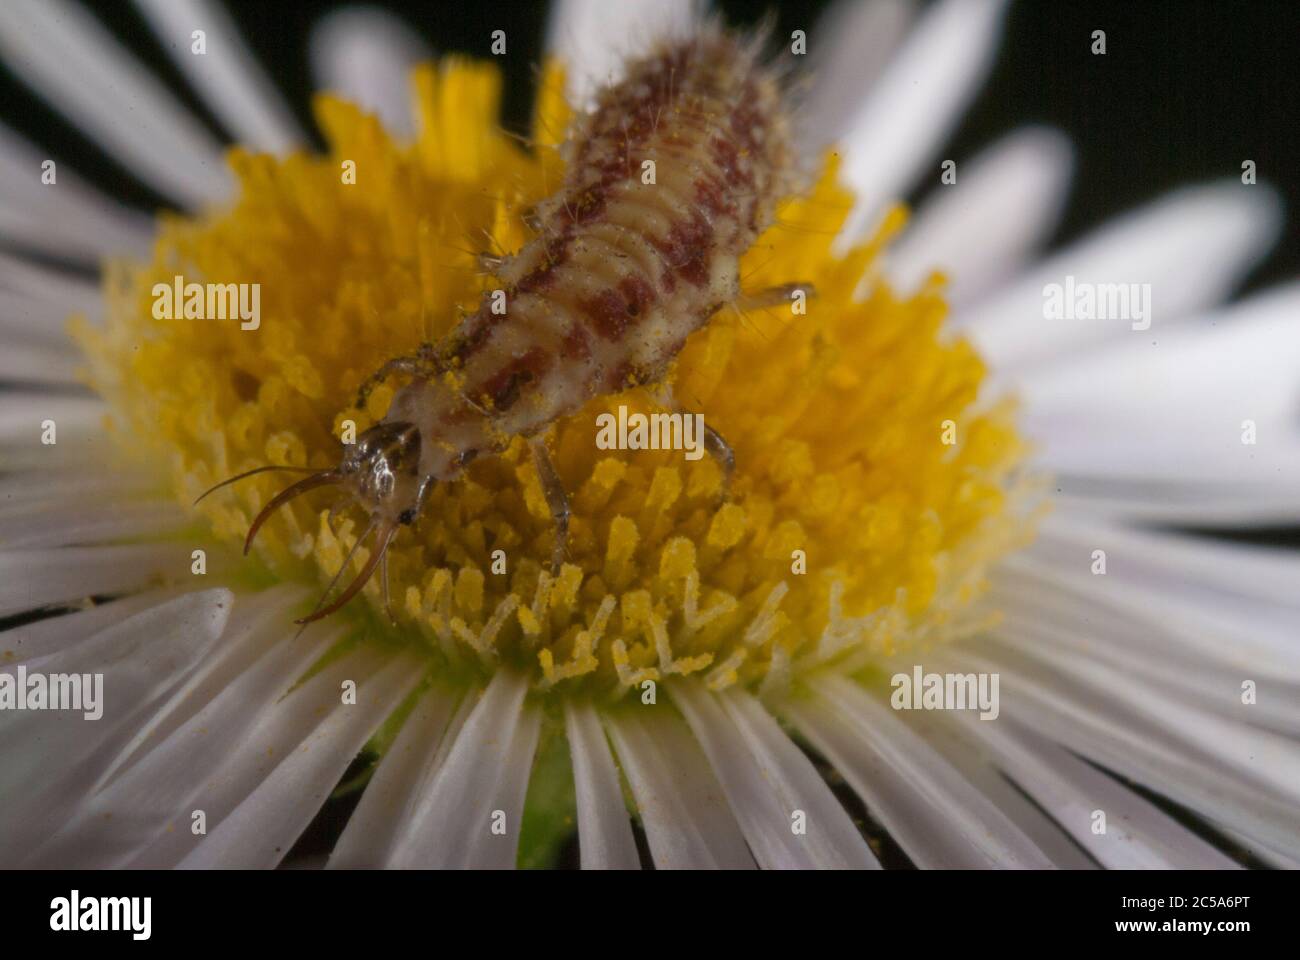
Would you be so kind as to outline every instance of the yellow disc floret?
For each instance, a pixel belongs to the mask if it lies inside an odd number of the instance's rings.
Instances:
[[[730,441],[738,465],[729,487],[712,459],[686,460],[680,450],[604,451],[595,445],[598,413],[657,409],[642,392],[602,398],[557,426],[549,446],[573,507],[567,563],[556,578],[547,571],[555,530],[525,443],[473,464],[462,479],[435,489],[417,526],[398,535],[389,556],[398,628],[378,618],[379,582],[339,615],[398,642],[421,645],[448,676],[514,663],[533,671],[539,690],[619,693],[645,680],[697,674],[711,686],[780,686],[815,668],[862,669],[879,655],[971,628],[986,567],[1023,534],[1016,465],[1024,453],[1006,406],[979,402],[984,366],[967,342],[944,335],[941,279],[905,298],[868,272],[904,215],[891,214],[873,240],[839,256],[831,248],[853,200],[836,182],[833,160],[808,195],[788,202],[742,265],[745,287],[763,289],[806,280],[816,295],[762,311],[725,308],[686,344],[672,375],[675,397]],[[177,496],[186,502],[220,479],[261,464],[334,466],[344,441],[384,415],[393,387],[376,389],[364,411],[351,409],[359,383],[386,360],[446,333],[487,287],[474,251],[515,250],[528,237],[522,214],[557,185],[563,167],[555,136],[568,122],[557,71],[546,73],[531,151],[495,127],[500,78],[492,68],[453,61],[415,73],[421,132],[413,143],[398,142],[371,116],[328,96],[315,105],[330,148],[324,156],[230,155],[241,188],[232,206],[195,217],[163,216],[151,264],[119,265],[110,278],[108,326],[82,330],[96,387],[112,401],[116,432],[145,459],[168,464]],[[255,555],[273,577],[324,584],[334,577],[365,521],[345,509],[331,526],[329,494],[313,492],[269,520]],[[157,318],[155,286],[186,282],[259,284],[260,322]],[[260,475],[199,505],[215,538],[236,545],[285,476]],[[353,574],[367,559],[363,548],[352,558]]]

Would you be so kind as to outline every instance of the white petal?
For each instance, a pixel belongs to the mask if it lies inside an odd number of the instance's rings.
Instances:
[[[1300,870],[1300,859],[1288,856],[1271,849],[1239,833],[1228,828],[1222,828],[1222,832],[1231,840],[1239,845],[1248,855],[1256,857],[1278,869],[1293,870]]]
[[[931,711],[899,711],[894,714],[927,743],[978,792],[985,797],[1033,843],[1053,867],[1066,870],[1097,869],[1097,863],[1079,848],[1062,829],[991,761],[962,727],[947,722],[947,714]],[[901,672],[910,672],[916,665],[895,663],[893,667]]]
[[[814,767],[760,704],[742,690],[715,696],[700,686],[688,681],[673,685],[673,700],[682,710],[720,780],[757,862],[766,869],[854,868],[879,869],[879,863]],[[800,816],[805,833],[794,832]]]
[[[396,843],[392,865],[404,868],[509,868],[515,865],[523,804],[540,726],[540,707],[524,702],[530,685],[527,676],[502,669],[495,676],[458,735],[448,757],[433,776],[408,831]],[[493,832],[498,813],[503,816],[504,833]]]
[[[239,594],[220,645],[214,654],[204,659],[137,731],[130,741],[126,743],[95,786],[96,791],[170,736],[206,705],[230,688],[237,686],[256,660],[279,643],[293,638],[302,656],[325,649],[329,643],[339,641],[345,631],[343,627],[320,624],[309,628],[300,635],[291,624],[291,611],[300,604],[308,592],[301,586],[280,585],[252,594]],[[261,638],[260,644],[253,640],[252,635]],[[286,683],[281,694],[290,688]]]
[[[695,0],[624,0],[616,4],[593,0],[559,0],[553,6],[547,34],[547,56],[558,58],[566,68],[569,101],[580,109],[589,108],[597,91],[621,77],[621,67],[627,59],[647,52],[654,44],[665,39],[688,36],[698,23],[703,5]]]
[[[296,749],[282,761],[230,815],[222,819],[178,866],[185,869],[237,868],[269,868],[278,864],[310,823],[361,748],[390,713],[415,686],[421,677],[420,665],[412,658],[396,658],[371,678],[357,684],[355,704],[341,704],[338,689],[333,690],[334,699],[322,721]]]
[[[339,94],[379,116],[387,130],[408,140],[415,135],[415,113],[410,74],[416,64],[431,59],[432,53],[420,37],[399,18],[381,9],[372,7],[344,7],[327,15],[312,28],[310,49],[314,79],[318,89]]]
[[[782,707],[815,748],[831,761],[867,805],[873,817],[885,827],[917,865],[924,868],[1048,867],[1052,865],[1034,843],[935,749],[850,680],[835,676],[820,678],[813,685],[815,695],[807,700],[794,700]]]
[[[183,596],[137,614],[39,662],[39,669],[46,674],[102,674],[102,717],[85,720],[83,712],[5,710],[0,713],[0,797],[6,816],[0,819],[0,864],[12,865],[42,839],[80,802],[99,773],[112,761],[115,751],[210,649],[223,632],[233,598],[228,590],[216,589]]]
[[[1151,593],[1163,590],[1182,595],[1190,585],[1196,591],[1212,591],[1224,602],[1234,597],[1265,603],[1283,604],[1300,610],[1300,594],[1295,589],[1300,580],[1300,552],[1227,542],[1203,537],[1091,522],[1060,513],[1045,517],[1031,550],[1034,556],[1051,561],[1058,569],[1074,571],[1078,580],[1103,583],[1091,574],[1092,550],[1103,547],[1107,550],[1107,575],[1114,572],[1126,583],[1135,583]],[[1293,655],[1295,662],[1300,665],[1300,648]]]
[[[1266,669],[1267,659],[1245,667],[1239,661],[1247,660],[1246,644],[1237,645],[1224,641],[1219,651],[1205,653],[1198,645],[1184,641],[1181,633],[1166,632],[1165,625],[1146,617],[1120,614],[1109,615],[1104,603],[1078,597],[1073,601],[1085,606],[1084,612],[1071,612],[1056,598],[1039,609],[1027,595],[1012,596],[1000,590],[991,595],[1004,614],[1005,634],[1014,639],[1013,646],[1034,645],[1046,653],[1058,650],[1096,660],[1127,673],[1167,695],[1200,705],[1200,709],[1293,736],[1300,734],[1300,685],[1291,677],[1274,675]],[[1242,703],[1242,684],[1248,679],[1257,685],[1257,702]],[[1015,590],[1020,582],[1003,575],[998,580],[1009,581],[1006,589]],[[1025,579],[1028,590],[1041,586]]]
[[[4,404],[0,406],[0,453],[7,469],[19,469],[29,465],[55,465],[94,451],[103,444],[99,436],[103,418],[108,409],[99,398],[68,396],[44,392],[6,391]],[[54,421],[53,443],[42,442],[47,433],[46,421]],[[94,463],[94,459],[85,459],[82,463]]]
[[[135,0],[136,5],[178,67],[239,142],[266,152],[285,153],[304,145],[303,132],[274,85],[241,37],[236,26],[221,4],[205,0]],[[193,53],[193,31],[205,31],[205,54]]]
[[[69,165],[45,154],[0,123],[0,231],[16,244],[47,254],[94,263],[107,256],[124,254],[141,255],[149,249],[153,233],[152,221],[142,213],[127,208],[80,180]],[[55,183],[42,183],[43,162],[54,160]]]
[[[664,706],[638,707],[609,713],[605,719],[622,769],[633,792],[655,865],[659,869],[742,869],[756,866],[733,814],[703,752],[680,717]]]
[[[873,227],[888,204],[902,197],[916,183],[981,86],[994,61],[1000,39],[1006,4],[1001,0],[941,0],[927,10],[852,121],[843,142],[844,164],[840,174],[858,195],[857,204],[844,229],[845,236],[854,239]]]
[[[1279,232],[1281,219],[1276,193],[1264,186],[1244,186],[1235,180],[1182,189],[1108,223],[1038,265],[1008,286],[963,311],[954,318],[1001,374],[1023,374],[1035,364],[1070,358],[1072,351],[1110,339],[1130,338],[1134,344],[1148,344],[1167,335],[1173,321],[1225,300],[1246,273],[1271,248]],[[1077,284],[1144,284],[1150,287],[1150,316],[1138,320],[1134,306],[1128,308],[1133,317],[1099,320],[1045,319],[1046,290],[1059,284],[1064,298],[1069,277]],[[1132,329],[1150,320],[1150,330]]]
[[[157,606],[168,598],[166,591],[149,591],[109,602],[96,604],[74,612],[50,617],[0,632],[0,665],[8,666],[50,656],[67,648],[149,607]]]
[[[1183,578],[1177,565],[1152,558],[1177,549],[1214,556],[1194,540],[1174,536],[1148,555],[1126,545],[1121,537],[1108,542],[1105,527],[1098,527],[1099,539],[1078,547],[1069,562],[1049,552],[1050,544],[1031,547],[1028,555],[1008,558],[998,572],[995,592],[1011,594],[1009,610],[1038,616],[1061,626],[1072,620],[1085,630],[1092,621],[1105,619],[1114,633],[1147,632],[1151,637],[1149,646],[1200,666],[1266,673],[1271,681],[1300,686],[1300,653],[1294,642],[1300,616],[1293,589],[1279,595],[1234,588],[1231,575],[1212,579]],[[1268,576],[1283,576],[1294,567],[1294,555],[1288,551],[1240,546],[1216,552],[1228,563],[1231,556],[1241,560],[1244,570],[1272,568]],[[1122,575],[1093,576],[1091,572],[1093,543],[1110,543]]]
[[[84,367],[83,361],[73,352],[63,347],[23,337],[9,336],[4,339],[0,355],[0,380],[25,385],[41,385],[80,392],[79,373]]]
[[[1020,727],[994,721],[983,721],[971,714],[953,714],[953,720],[962,722],[965,730],[993,753],[997,764],[1050,815],[1083,848],[1108,869],[1235,869],[1238,865],[1143,798],[1065,750]],[[1094,833],[1094,812],[1098,809],[1105,812],[1107,831]]]
[[[35,482],[29,474],[22,472],[0,475],[0,516],[5,518],[31,510],[47,508],[61,503],[83,501],[88,498],[102,498],[106,500],[124,500],[153,493],[154,482],[126,466],[101,474],[88,471],[83,463],[83,469],[76,471],[54,471]]]
[[[117,759],[84,792],[75,809],[25,865],[30,867],[110,868],[128,864],[167,831],[191,831],[193,810],[206,809],[200,794],[209,777],[227,763],[260,716],[273,707],[327,647],[323,635],[312,640],[292,639],[284,603],[294,592],[278,590],[278,605],[239,597],[216,655],[208,657],[166,703],[152,712],[148,722],[117,755]],[[217,669],[221,662],[238,664],[234,673]]]
[[[1042,662],[1027,661],[1021,653],[987,645],[979,654],[953,648],[934,658],[943,668],[966,672],[996,672],[1000,675],[1001,713],[1050,738],[1095,763],[1126,776],[1191,809],[1293,857],[1300,851],[1300,835],[1295,831],[1294,804],[1263,783],[1254,770],[1242,777],[1243,766],[1250,758],[1236,752],[1237,738],[1226,744],[1187,740],[1187,732],[1157,723],[1145,706],[1073,675],[1062,676]]]
[[[112,595],[137,589],[153,580],[189,576],[190,549],[188,545],[167,543],[120,546],[76,547],[0,552],[0,616],[62,603],[79,602],[91,596]]]
[[[237,729],[238,737],[211,746],[217,766],[203,765],[205,775],[192,782],[194,808],[175,811],[173,828],[159,834],[128,864],[132,868],[172,868],[199,850],[240,805],[254,796],[282,765],[288,765],[287,773],[303,770],[302,764],[314,761],[296,756],[317,752],[311,742],[314,735],[325,729],[338,730],[331,718],[336,709],[349,710],[342,703],[343,683],[353,681],[359,690],[367,686],[395,661],[364,643],[346,655],[328,662],[304,681],[271,696],[268,706],[264,687],[258,695],[263,706],[250,711],[250,722]],[[207,836],[195,836],[190,828],[192,809],[202,809],[206,815]],[[263,793],[254,806],[271,814],[273,798]],[[337,627],[325,634],[323,642],[336,642],[345,630]],[[240,838],[227,829],[222,844],[238,843]],[[245,670],[249,683],[261,686],[263,678]],[[172,732],[186,730],[183,725],[171,731],[158,730],[166,744]],[[287,625],[281,636],[292,644],[292,627]],[[320,804],[306,803],[309,818]],[[123,779],[131,777],[136,765],[127,766]],[[244,850],[251,860],[265,852]],[[189,698],[179,705],[184,713],[190,707]],[[354,753],[345,758],[344,765],[352,761]],[[368,702],[365,709],[368,714],[373,704]],[[240,816],[243,823],[251,810]],[[239,651],[246,659],[246,648]]]
[[[625,805],[616,767],[604,732],[594,708],[586,703],[565,702],[566,732],[571,754],[576,797],[581,865],[583,869],[640,869],[640,861]]]
[[[61,347],[67,352],[75,356],[76,348],[67,335],[66,328],[68,312],[57,305],[42,301],[20,293],[0,289],[0,343],[7,343],[12,340],[34,341],[48,347]]]
[[[72,313],[82,313],[97,321],[102,315],[102,298],[97,285],[81,276],[41,266],[0,252],[0,286],[58,311],[64,317]]]
[[[1100,516],[1158,524],[1211,528],[1280,527],[1300,523],[1300,487],[1284,478],[1268,483],[1199,481],[1173,477],[1160,481],[1134,481],[1117,478],[1075,476],[1057,475],[1056,493],[1053,499],[1058,509],[1086,516]]]
[[[231,192],[231,181],[224,168],[219,145],[206,130],[81,5],[63,0],[12,0],[0,5],[0,56],[18,77],[131,170],[162,191],[193,205],[219,200]]]
[[[848,131],[851,120],[906,34],[915,14],[915,4],[909,0],[876,0],[866,3],[855,0],[839,0],[818,20],[809,36],[809,58],[816,61],[807,103],[795,112],[794,120],[799,132],[796,139],[812,153],[838,140]]]
[[[1239,781],[1254,780],[1257,789],[1268,790],[1300,806],[1300,754],[1294,739],[1205,709],[1196,700],[1168,691],[1101,659],[1057,648],[1050,653],[1050,665],[1055,673],[1067,673],[1071,682],[1082,688],[1101,691],[1118,715],[1122,708],[1171,735],[1171,739],[1191,752],[1204,752]],[[1008,630],[996,639],[997,656],[1012,650],[1036,665],[1049,659],[1041,646]]]
[[[1022,268],[1059,223],[1074,167],[1074,150],[1068,138],[1051,128],[1027,127],[1005,136],[969,161],[959,164],[956,184],[935,187],[922,202],[904,234],[889,251],[885,272],[891,283],[903,291],[917,288],[934,270],[942,270],[950,279],[947,296],[950,306],[958,310]]]
[[[6,551],[23,548],[87,545],[122,539],[145,539],[180,530],[190,519],[173,501],[124,502],[120,501],[62,502],[50,508],[28,510],[19,516],[0,517],[0,550]]]
[[[1210,317],[1208,323],[1181,324],[1144,334],[1135,333],[1023,381],[1026,430],[1040,443],[1042,460],[1055,470],[1117,478],[1265,485],[1296,476],[1300,466],[1300,432],[1294,418],[1300,390],[1300,284],[1293,283],[1251,298]],[[1254,425],[1254,443],[1242,442],[1247,421]]]
[[[389,866],[396,841],[408,827],[422,790],[436,768],[436,761],[448,737],[455,738],[459,728],[452,723],[462,698],[457,694],[436,687],[425,692],[405,721],[397,737],[385,753],[344,830],[329,856],[328,865],[331,869],[371,869]]]

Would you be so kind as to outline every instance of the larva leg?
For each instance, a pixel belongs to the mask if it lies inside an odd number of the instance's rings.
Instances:
[[[540,436],[530,439],[530,446],[538,472],[540,482],[555,524],[555,545],[552,560],[552,575],[558,575],[561,566],[567,554],[567,539],[570,514],[570,508],[566,492],[550,458],[544,439]]]
[[[729,443],[712,427],[705,423],[704,428],[704,445],[706,450],[722,470],[724,475],[724,493],[729,490],[735,467],[735,454]],[[651,397],[657,406],[670,411],[690,415],[688,411],[676,403],[671,386],[665,381],[648,388]]]
[[[806,298],[812,298],[816,296],[815,288],[811,283],[798,282],[776,286],[740,295],[733,303],[740,310],[753,310],[770,308],[792,304],[792,298],[798,293],[802,292]]]
[[[433,343],[423,343],[416,354],[394,358],[384,364],[361,384],[355,405],[357,409],[363,408],[374,389],[395,373],[404,373],[427,378],[437,372],[436,358]]]
[[[397,626],[397,621],[392,609],[391,600],[388,561],[388,554],[385,550],[381,560],[381,570],[380,574],[382,582],[382,595],[384,609],[391,625]]]

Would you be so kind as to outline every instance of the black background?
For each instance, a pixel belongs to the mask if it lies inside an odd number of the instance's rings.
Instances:
[[[962,159],[1022,122],[1042,122],[1064,129],[1077,144],[1079,160],[1074,189],[1057,244],[1120,212],[1179,184],[1240,174],[1242,160],[1255,159],[1260,177],[1283,192],[1289,211],[1283,241],[1247,286],[1255,288],[1300,274],[1300,117],[1296,89],[1300,73],[1300,4],[1292,0],[1022,0],[1012,5],[1003,42],[992,76],[942,156]],[[534,66],[541,57],[547,11],[546,3],[372,0],[370,4],[397,12],[437,51],[486,55],[491,30],[507,30],[510,56],[495,59],[507,73],[505,125],[523,130],[528,114]],[[306,41],[311,24],[346,0],[226,0],[246,38],[309,130],[308,98],[312,88]],[[161,200],[88,142],[0,66],[0,119],[107,191],[149,208]],[[90,5],[109,28],[200,116],[208,117],[133,6],[122,0],[100,0]],[[731,23],[754,23],[767,11],[775,11],[781,32],[804,27],[816,41],[812,28],[827,3],[726,0],[718,4]],[[1107,55],[1091,55],[1091,32],[1106,30]]]
[[[1142,871],[838,872],[733,871],[721,879],[709,871],[675,872],[670,879],[650,873],[425,872],[413,878],[396,871],[268,871],[100,872],[51,871],[0,876],[6,899],[5,948],[121,951],[190,949],[195,945],[259,956],[286,944],[307,955],[387,951],[401,943],[437,953],[489,952],[506,956],[630,951],[645,955],[685,948],[693,954],[772,952],[774,943],[800,944],[806,949],[840,949],[851,935],[862,949],[925,957],[949,945],[979,956],[995,945],[1068,944],[1071,948],[1128,943],[1130,951],[1163,947],[1180,955],[1255,953],[1293,933],[1291,882],[1285,872]],[[151,896],[152,937],[139,943],[123,932],[50,932],[51,900],[76,888],[82,897]],[[1116,932],[1115,921],[1248,921],[1249,932]],[[1164,898],[1185,897],[1184,909],[1122,908],[1123,898]],[[1241,908],[1192,909],[1193,897],[1250,897]]]

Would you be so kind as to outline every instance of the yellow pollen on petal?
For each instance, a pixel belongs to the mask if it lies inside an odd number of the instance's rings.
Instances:
[[[416,527],[399,531],[388,555],[396,629],[383,617],[379,577],[336,616],[365,634],[425,651],[432,670],[490,672],[506,662],[530,670],[543,694],[627,694],[646,681],[693,674],[715,690],[738,684],[766,692],[820,669],[862,669],[878,656],[959,636],[988,622],[979,604],[990,563],[1022,543],[1030,526],[1012,407],[980,397],[986,368],[969,343],[947,332],[941,277],[904,296],[878,275],[878,256],[905,220],[901,209],[888,213],[873,236],[841,255],[831,247],[853,204],[831,160],[807,194],[788,201],[740,266],[746,290],[809,282],[816,291],[800,315],[783,306],[741,313],[726,307],[687,342],[670,377],[675,392],[730,443],[737,461],[730,485],[713,459],[687,460],[681,451],[597,450],[595,416],[624,404],[633,412],[659,409],[642,391],[601,398],[557,426],[547,442],[573,507],[565,563],[555,579],[547,572],[556,533],[525,442],[473,463],[462,479],[435,488]],[[453,59],[415,74],[420,132],[411,144],[394,138],[371,115],[330,96],[314,104],[328,152],[279,158],[231,151],[239,192],[231,205],[191,217],[163,214],[151,262],[115,265],[109,279],[107,326],[77,328],[91,363],[91,383],[111,402],[113,431],[130,453],[161,468],[182,503],[235,473],[268,463],[327,468],[338,463],[344,439],[384,417],[395,383],[376,388],[363,411],[352,408],[359,384],[387,360],[447,333],[492,284],[477,267],[474,250],[515,250],[530,238],[524,213],[556,187],[564,171],[558,136],[569,121],[558,70],[543,75],[532,149],[501,132],[496,123],[501,78],[488,66]],[[324,589],[369,520],[346,502],[329,523],[338,492],[325,487],[290,502],[267,521],[247,561],[261,581],[292,580]],[[259,283],[261,325],[247,330],[233,320],[157,319],[154,289],[179,275],[197,283]],[[293,475],[264,473],[213,495],[196,507],[214,540],[238,549],[252,519]],[[354,574],[369,556],[364,546],[349,561]]]

